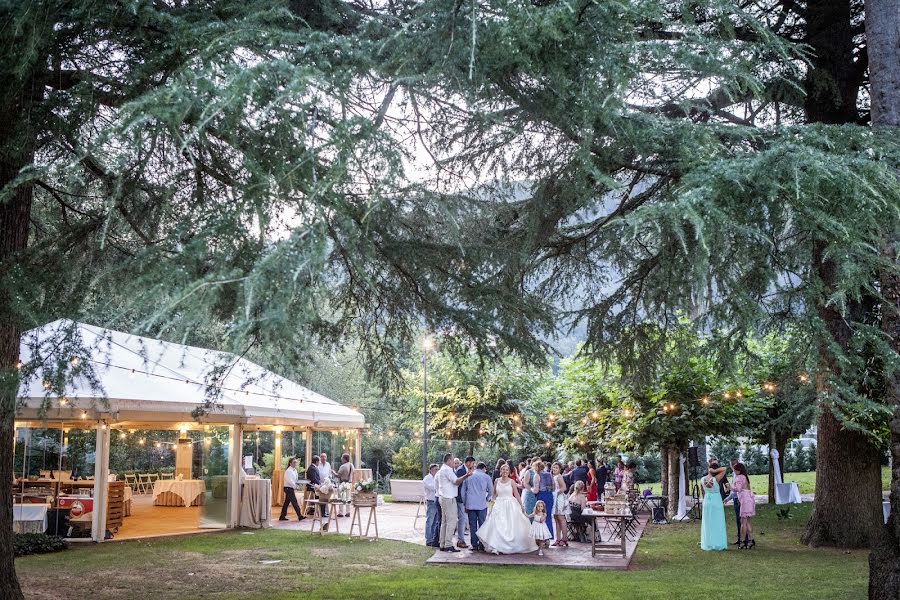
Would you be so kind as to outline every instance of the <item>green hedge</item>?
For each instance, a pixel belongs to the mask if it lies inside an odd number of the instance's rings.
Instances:
[[[62,537],[49,535],[41,533],[14,534],[14,554],[16,557],[34,554],[41,554],[61,551],[68,548],[68,544]]]

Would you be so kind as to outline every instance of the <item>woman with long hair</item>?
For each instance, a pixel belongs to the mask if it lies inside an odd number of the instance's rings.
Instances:
[[[588,479],[586,488],[587,492],[587,500],[590,502],[594,502],[598,501],[598,485],[596,468],[594,460],[592,459],[588,461]]]
[[[740,549],[752,549],[755,545],[755,539],[752,538],[752,528],[751,519],[755,514],[755,499],[750,486],[749,477],[745,465],[739,462],[734,465],[733,469],[735,474],[732,483],[732,490],[737,496],[740,503],[740,507],[741,529],[740,533],[743,541],[739,546]]]
[[[561,463],[555,462],[551,468],[551,474],[554,486],[552,511],[553,523],[556,533],[556,541],[551,545],[556,546],[568,546],[567,535],[567,518],[569,514],[569,502],[566,492],[567,488],[561,472],[562,468]]]

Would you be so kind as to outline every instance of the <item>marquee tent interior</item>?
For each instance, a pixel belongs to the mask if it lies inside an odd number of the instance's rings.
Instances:
[[[330,439],[331,456],[347,451],[359,466],[364,417],[358,412],[235,355],[147,338],[60,319],[23,334],[20,352],[22,374],[16,425],[16,490],[19,502],[44,502],[52,511],[51,520],[63,512],[74,522],[79,512],[81,532],[87,539],[134,537],[238,526],[241,514],[242,462],[252,454],[251,464],[260,462],[260,455],[251,451],[262,435],[273,443],[272,503],[281,504],[282,456],[303,452],[309,465],[316,437]],[[127,474],[128,457],[151,448],[149,464],[144,459],[139,472]],[[58,364],[66,364],[70,374],[63,383],[51,382]],[[205,415],[194,412],[210,398],[213,404]],[[126,472],[110,472],[110,463],[126,466]]]

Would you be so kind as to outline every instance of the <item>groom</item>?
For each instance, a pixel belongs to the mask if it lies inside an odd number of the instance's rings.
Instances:
[[[460,552],[453,545],[453,535],[457,525],[457,498],[460,486],[472,475],[470,471],[458,477],[452,466],[454,458],[452,453],[446,453],[443,458],[443,464],[438,472],[437,481],[437,494],[442,517],[439,542],[441,551],[450,552]]]
[[[492,497],[493,483],[491,478],[486,472],[486,464],[480,461],[471,477],[464,482],[461,489],[461,495],[465,511],[468,516],[471,546],[473,551],[486,551],[484,546],[476,533],[478,529],[486,521],[488,503]]]

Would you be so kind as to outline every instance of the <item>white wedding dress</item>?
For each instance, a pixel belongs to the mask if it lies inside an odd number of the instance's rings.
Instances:
[[[513,494],[511,481],[505,484],[498,480],[496,484],[496,496],[491,512],[482,526],[477,530],[476,534],[488,551],[506,554],[526,553],[536,551],[538,548],[531,534],[531,523],[523,512],[520,504]]]

